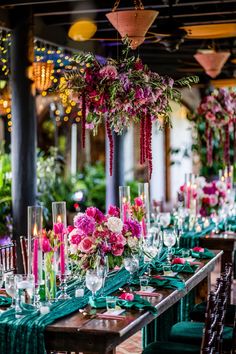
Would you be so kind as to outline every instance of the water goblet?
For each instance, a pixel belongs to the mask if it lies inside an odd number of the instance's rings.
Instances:
[[[98,258],[97,267],[97,271],[98,275],[102,278],[102,282],[101,295],[102,296],[104,295],[104,291],[105,281],[109,271],[109,266],[108,257],[106,256],[99,256]]]
[[[97,291],[98,290],[102,287],[102,278],[99,274],[97,270],[98,269],[88,269],[86,272],[86,276],[85,278],[86,282],[86,286],[92,293],[92,299],[94,299]]]
[[[132,256],[125,257],[123,262],[124,264],[125,269],[130,273],[130,276],[128,282],[128,283],[129,288],[132,281],[134,273],[138,270],[139,266],[139,258],[136,256],[134,255],[130,255]]]
[[[15,308],[15,299],[16,293],[15,276],[12,274],[7,274],[5,277],[5,289],[7,293],[12,299],[12,303],[11,307],[14,308]]]
[[[143,246],[144,258],[144,262],[148,262],[148,266],[147,270],[149,275],[150,275],[151,268],[150,270],[150,264],[152,261],[157,255],[161,246],[161,235],[158,229],[154,227],[150,228],[146,238],[144,240]]]
[[[163,240],[164,244],[168,249],[167,255],[167,259],[170,264],[171,260],[171,248],[175,245],[176,241],[176,232],[174,230],[170,230],[164,230],[163,233]]]
[[[2,288],[4,281],[4,269],[2,264],[0,264],[0,288]]]

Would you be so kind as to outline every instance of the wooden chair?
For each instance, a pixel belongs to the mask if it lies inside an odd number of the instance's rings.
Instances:
[[[22,258],[23,262],[24,272],[26,274],[28,274],[28,258],[27,245],[27,241],[25,237],[26,236],[20,236],[20,242]]]
[[[15,241],[12,241],[12,243],[2,246],[0,246],[0,264],[2,264],[5,273],[11,273],[9,272],[16,273],[16,245]]]

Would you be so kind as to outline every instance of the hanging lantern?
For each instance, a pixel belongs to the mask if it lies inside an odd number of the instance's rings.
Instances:
[[[219,75],[225,63],[229,57],[230,56],[230,52],[224,51],[226,52],[217,52],[213,50],[209,50],[205,51],[200,51],[193,56],[204,69],[207,75],[208,75],[212,78],[214,78]]]
[[[51,63],[45,62],[34,62],[33,65],[33,77],[36,89],[40,91],[45,91],[51,87],[52,83],[51,77],[54,66],[54,64],[50,62]]]
[[[119,5],[120,0],[117,0],[111,12],[106,14],[106,16],[111,23],[119,33],[122,38],[128,37],[131,42],[129,46],[133,49],[135,49],[144,42],[146,33],[154,21],[157,16],[159,12],[152,10],[145,10],[141,0],[134,1],[135,5],[135,10],[116,11]]]

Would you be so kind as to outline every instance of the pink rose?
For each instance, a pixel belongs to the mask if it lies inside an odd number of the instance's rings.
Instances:
[[[127,244],[126,243],[126,240],[124,236],[122,234],[118,234],[117,237],[117,242],[123,245]]]
[[[210,198],[210,206],[214,207],[215,206],[218,204],[218,199],[216,195],[211,195]]]
[[[120,299],[128,301],[133,301],[134,299],[134,294],[125,292],[123,292],[119,297]]]
[[[91,253],[91,252],[93,249],[93,241],[91,237],[84,237],[86,238],[82,239],[78,247],[79,250],[84,253]]]
[[[73,231],[75,227],[70,225],[67,227],[68,234],[69,233],[71,233]]]
[[[108,209],[108,213],[110,216],[117,217],[119,218],[120,216],[120,209],[118,207],[111,205],[110,205]]]
[[[141,207],[144,205],[143,202],[142,198],[138,197],[134,199],[134,202],[136,206]]]
[[[68,237],[69,238],[69,242],[72,244],[74,244],[78,245],[81,241],[83,235],[80,230],[79,230],[75,228],[71,231],[71,232]]]
[[[111,247],[111,253],[115,256],[121,256],[123,254],[124,248],[123,244],[113,244]]]
[[[172,264],[185,264],[186,262],[187,261],[183,258],[177,257],[173,259]]]
[[[44,236],[42,239],[42,250],[44,253],[48,253],[48,252],[52,251],[52,246],[51,248],[50,242],[48,238]]]
[[[196,246],[196,248],[195,246],[192,250],[195,252],[204,252],[204,248]]]

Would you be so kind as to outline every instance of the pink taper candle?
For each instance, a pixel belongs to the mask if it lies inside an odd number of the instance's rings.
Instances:
[[[38,282],[38,254],[39,242],[37,232],[37,227],[35,224],[33,231],[34,240],[33,247],[33,274],[35,278],[35,283],[37,286]]]
[[[147,235],[147,229],[145,219],[143,216],[142,221],[142,232],[145,239]]]
[[[64,275],[65,273],[65,246],[64,239],[63,228],[61,228],[61,231],[59,236],[60,240],[60,267],[61,275]],[[58,223],[59,224],[63,223],[62,222],[61,216],[59,215],[57,219]]]

